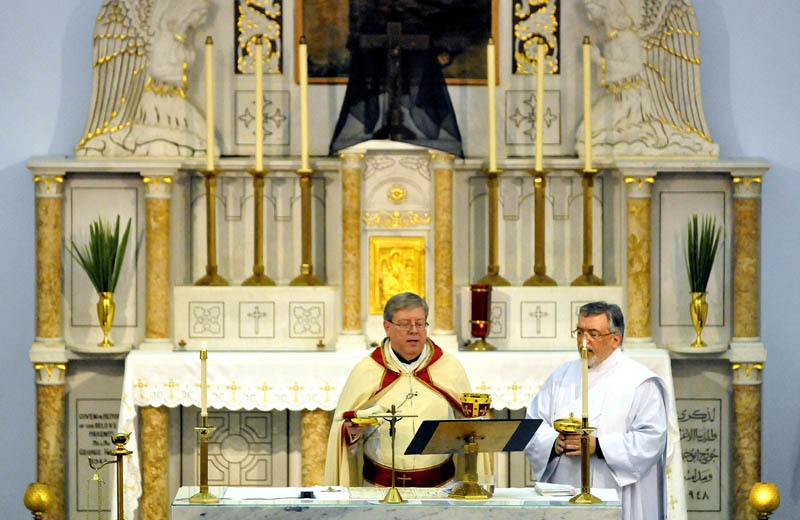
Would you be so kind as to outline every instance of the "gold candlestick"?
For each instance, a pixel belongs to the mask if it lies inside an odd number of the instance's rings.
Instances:
[[[488,235],[489,257],[487,269],[487,274],[476,283],[494,286],[511,286],[510,282],[499,275],[498,240],[498,213],[499,199],[498,186],[499,182],[498,178],[502,170],[490,168],[486,173],[487,177],[488,193]]]
[[[209,492],[208,479],[208,440],[209,434],[217,428],[208,426],[208,417],[201,415],[201,421],[200,426],[194,428],[199,434],[200,467],[199,484],[199,492],[190,498],[190,503],[208,504],[219,503],[219,498]]]
[[[583,253],[582,274],[575,279],[571,284],[573,286],[601,286],[605,283],[593,273],[593,260],[592,256],[593,240],[592,232],[593,224],[593,208],[592,204],[593,196],[594,175],[597,173],[597,169],[585,168],[582,172],[583,198]]]
[[[536,169],[530,172],[534,176],[535,199],[534,230],[534,275],[524,282],[523,286],[557,286],[556,282],[546,274],[545,257],[545,205],[546,171],[540,169]]]
[[[207,257],[206,274],[194,283],[197,286],[227,286],[228,282],[218,274],[217,269],[216,256],[216,183],[219,170],[206,170],[201,173],[205,176],[206,199],[207,235]]]
[[[580,353],[582,364],[582,412],[581,427],[575,430],[581,434],[581,492],[569,500],[570,503],[581,505],[599,504],[603,501],[590,493],[590,483],[590,436],[596,429],[589,426],[588,413],[588,350],[585,338]]]
[[[313,274],[312,255],[312,225],[311,218],[312,214],[311,201],[311,177],[313,170],[300,168],[296,173],[300,176],[301,198],[302,238],[302,248],[301,253],[302,259],[301,270],[301,274],[295,278],[290,282],[290,286],[316,286],[325,285]]]
[[[266,172],[255,170],[250,170],[249,173],[253,175],[254,197],[254,257],[253,274],[241,284],[244,286],[274,286],[275,282],[265,274],[265,270],[263,256],[264,243],[263,230],[263,196]]]
[[[129,439],[130,433],[114,433],[111,437],[112,442],[116,447],[107,453],[115,456],[117,460],[106,461],[96,467],[91,457],[87,457],[89,465],[93,470],[98,471],[108,464],[116,464],[117,474],[116,488],[117,502],[117,519],[124,519],[124,504],[123,500],[124,481],[123,460],[124,456],[130,455],[132,452],[126,449],[125,446]]]

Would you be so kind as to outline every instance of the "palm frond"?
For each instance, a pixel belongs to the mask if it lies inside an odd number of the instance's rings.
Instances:
[[[700,222],[696,214],[689,219],[687,238],[684,248],[684,258],[690,287],[692,292],[705,292],[714,262],[722,230],[721,226],[717,226],[715,217],[705,215]]]
[[[89,225],[89,242],[80,247],[72,240],[69,252],[78,264],[83,268],[97,292],[114,292],[118,281],[125,255],[131,223],[131,219],[129,219],[124,233],[121,240],[119,234],[120,217],[117,216],[113,232],[110,225],[100,217]]]

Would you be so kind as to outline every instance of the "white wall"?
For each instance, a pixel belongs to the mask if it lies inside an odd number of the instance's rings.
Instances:
[[[763,156],[774,164],[763,185],[762,300],[762,334],[768,353],[764,389],[764,444],[763,479],[779,484],[783,504],[774,519],[794,519],[800,509],[800,404],[795,397],[800,389],[796,374],[800,359],[793,307],[800,292],[800,277],[795,275],[800,251],[800,210],[800,188],[797,123],[800,119],[800,38],[796,29],[800,3],[787,1],[755,2],[744,0],[695,0],[702,37],[704,103],[713,138],[720,143],[723,157]],[[0,23],[0,128],[4,134],[0,147],[0,328],[4,333],[0,348],[0,479],[0,518],[27,518],[21,498],[28,483],[35,480],[35,389],[27,352],[34,335],[34,203],[31,176],[23,164],[32,155],[69,154],[82,131],[91,87],[91,35],[100,0],[7,1]],[[292,10],[285,10],[288,21]]]

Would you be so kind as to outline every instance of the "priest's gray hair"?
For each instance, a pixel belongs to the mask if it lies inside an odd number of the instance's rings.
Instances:
[[[619,333],[622,338],[624,338],[625,323],[623,314],[619,306],[613,303],[609,303],[604,301],[598,301],[585,304],[581,306],[578,315],[580,317],[586,317],[605,314],[607,318],[609,326],[609,332]],[[623,343],[621,338],[620,345]]]
[[[395,313],[400,310],[405,310],[419,308],[421,307],[424,311],[425,317],[427,319],[429,308],[425,300],[416,294],[411,292],[405,292],[394,295],[390,298],[385,305],[383,315],[384,320],[392,322]]]

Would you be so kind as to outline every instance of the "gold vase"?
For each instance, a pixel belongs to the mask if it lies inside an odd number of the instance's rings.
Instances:
[[[706,292],[690,292],[692,298],[689,309],[692,321],[697,337],[691,345],[693,347],[705,347],[708,345],[702,341],[701,337],[702,331],[706,323],[708,311],[708,305],[706,301]]]
[[[104,335],[103,341],[97,344],[98,346],[105,347],[110,347],[114,344],[110,341],[109,334],[113,321],[115,312],[115,304],[113,300],[114,292],[98,292],[99,299],[97,306],[97,313],[101,328],[102,328]]]

